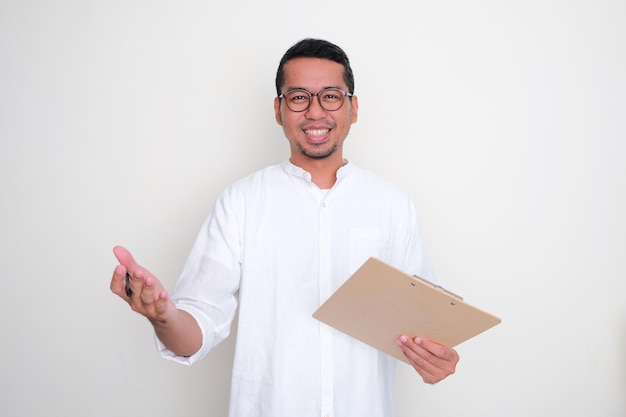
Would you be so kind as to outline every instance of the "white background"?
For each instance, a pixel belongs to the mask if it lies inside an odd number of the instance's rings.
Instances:
[[[281,53],[303,36],[323,37],[341,45],[352,59],[361,116],[346,143],[346,157],[400,184],[413,195],[418,208],[430,257],[441,282],[473,303],[502,317],[503,324],[457,347],[462,358],[456,375],[435,386],[424,385],[411,368],[399,363],[396,394],[396,416],[626,416],[626,219],[626,25],[626,7],[623,1],[362,1],[139,1],[5,0],[0,3],[0,257],[1,333],[0,416],[226,416],[233,343],[231,338],[191,369],[160,359],[154,349],[151,327],[107,289],[115,261],[110,248],[123,243],[171,289],[200,226],[218,193],[233,180],[287,157],[287,143],[273,118],[274,76]]]

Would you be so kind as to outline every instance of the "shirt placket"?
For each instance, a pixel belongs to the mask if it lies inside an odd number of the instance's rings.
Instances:
[[[330,232],[329,211],[330,207],[326,197],[321,202],[319,208],[319,234],[318,238],[319,246],[319,274],[318,279],[320,300],[320,305],[330,296],[331,258]],[[332,335],[331,328],[327,325],[320,322],[321,364],[321,417],[331,417],[333,414],[333,399],[334,389],[333,366]]]

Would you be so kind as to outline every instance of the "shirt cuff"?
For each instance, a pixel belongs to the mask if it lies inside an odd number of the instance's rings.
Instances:
[[[176,307],[187,312],[195,319],[199,326],[202,333],[202,344],[199,350],[191,356],[185,356],[177,355],[165,346],[155,334],[154,338],[157,350],[161,357],[165,359],[171,360],[177,363],[189,366],[191,365],[205,356],[209,349],[209,345],[206,340],[203,327],[198,319],[198,314],[194,311],[193,307],[182,306]]]

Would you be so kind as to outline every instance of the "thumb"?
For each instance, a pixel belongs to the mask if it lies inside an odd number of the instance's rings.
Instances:
[[[137,264],[132,255],[127,249],[121,246],[116,246],[113,248],[113,252],[119,263],[125,267],[127,271],[134,270]]]

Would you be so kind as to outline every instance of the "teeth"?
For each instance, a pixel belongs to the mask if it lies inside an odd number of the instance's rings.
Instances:
[[[320,136],[325,134],[329,132],[329,129],[312,129],[310,130],[305,130],[305,132],[307,135],[314,136]]]

